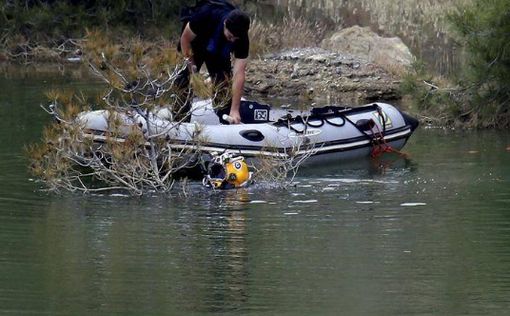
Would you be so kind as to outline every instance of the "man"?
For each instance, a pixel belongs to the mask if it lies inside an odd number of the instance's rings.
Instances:
[[[178,77],[176,84],[183,92],[177,110],[173,109],[177,119],[189,119],[191,105],[189,84],[190,80],[190,73],[198,72],[204,61],[212,80],[214,91],[213,106],[222,123],[237,124],[241,122],[240,111],[240,102],[244,86],[246,68],[249,49],[249,42],[248,33],[250,20],[246,13],[242,12],[226,1],[216,1],[208,0],[197,6],[185,21],[185,25],[180,40],[180,49],[188,63],[188,67]],[[221,117],[227,113],[231,118],[229,123]],[[231,53],[234,57],[233,70],[231,62]],[[231,95],[228,94],[231,83]]]

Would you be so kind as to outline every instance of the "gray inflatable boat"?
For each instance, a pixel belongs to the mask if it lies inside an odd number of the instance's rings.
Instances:
[[[357,107],[344,107],[330,106],[303,111],[279,109],[273,109],[266,105],[251,101],[242,101],[241,108],[242,124],[232,125],[221,124],[213,109],[210,99],[194,102],[190,122],[178,123],[172,121],[170,113],[166,108],[147,115],[135,110],[121,115],[126,133],[135,125],[142,129],[145,135],[164,138],[170,146],[177,149],[194,148],[205,153],[220,153],[228,151],[249,158],[268,156],[284,158],[288,156],[307,156],[306,164],[320,164],[367,157],[374,153],[374,147],[383,145],[398,150],[403,147],[418,125],[418,121],[389,104],[377,102]],[[85,135],[100,143],[105,141],[108,128],[108,111],[92,111],[79,114],[78,118],[83,125]]]

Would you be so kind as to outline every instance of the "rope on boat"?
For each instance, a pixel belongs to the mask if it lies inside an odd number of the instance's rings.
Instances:
[[[321,108],[313,108],[311,114],[304,117],[300,115],[292,116],[290,113],[278,119],[274,125],[279,126],[284,126],[293,131],[299,134],[306,133],[307,127],[318,128],[322,127],[326,123],[333,126],[337,127],[341,127],[345,125],[346,121],[346,116],[340,112],[343,111],[350,109],[350,108],[331,106]],[[327,113],[334,118],[342,118],[342,123],[336,123],[327,118]],[[300,131],[291,125],[296,123],[301,123],[306,127]]]
[[[372,150],[370,156],[374,159],[379,157],[385,153],[395,153],[403,158],[407,159],[408,155],[390,146],[385,140],[383,131],[380,130],[377,124],[375,124],[371,131],[372,133]]]
[[[374,159],[379,157],[385,153],[395,153],[402,157],[407,159],[408,155],[394,148],[388,144],[385,138],[386,128],[386,120],[380,105],[374,104],[374,108],[378,113],[382,127],[382,131],[373,119],[367,119],[354,122],[350,119],[343,112],[349,111],[351,108],[338,107],[334,106],[330,106],[322,108],[313,108],[311,114],[304,119],[301,115],[293,116],[289,114],[279,119],[274,125],[284,126],[297,133],[301,134],[306,132],[308,126],[314,128],[322,127],[326,123],[336,127],[342,127],[348,122],[371,141],[372,147],[370,155]],[[291,125],[295,123],[300,123],[306,127],[300,131]],[[343,119],[341,123],[336,123],[327,117],[339,118]]]
[[[373,147],[371,153],[371,158],[377,158],[385,153],[395,153],[404,158],[407,159],[408,155],[390,146],[386,141],[384,135],[386,131],[386,120],[384,116],[381,108],[377,105],[377,111],[383,128],[381,132],[378,125],[374,123],[371,131],[372,133],[372,143]]]

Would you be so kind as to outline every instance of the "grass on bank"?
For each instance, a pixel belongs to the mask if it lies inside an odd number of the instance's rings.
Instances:
[[[22,63],[37,62],[57,62],[68,56],[75,54],[81,40],[86,36],[89,29],[101,29],[112,41],[120,44],[128,38],[138,37],[147,42],[155,41],[159,43],[166,42],[174,43],[178,40],[181,24],[179,17],[180,8],[195,2],[194,1],[156,1],[146,2],[124,1],[107,1],[92,5],[93,1],[82,1],[77,5],[72,1],[41,1],[28,5],[20,1],[4,2],[0,7],[0,25],[5,25],[0,30],[0,61],[17,61]],[[258,56],[280,49],[318,46],[331,26],[325,19],[313,20],[292,12],[280,13],[272,19],[263,19],[255,15],[250,28],[251,56]],[[153,8],[146,5],[153,2]]]
[[[321,20],[314,20],[308,19],[303,16],[290,12],[280,18],[272,20],[265,20],[255,17],[252,22],[250,28],[250,52],[251,56],[260,56],[267,53],[292,48],[318,47],[332,26],[327,21]]]
[[[459,7],[457,11],[449,16],[449,20],[460,47],[465,51],[466,59],[456,78],[438,78],[424,71],[423,65],[416,64],[409,72],[403,75],[401,90],[402,96],[412,104],[412,110],[416,112],[425,120],[437,125],[443,125],[484,128],[502,128],[510,126],[510,44],[508,37],[510,26],[508,0],[473,0],[472,4]],[[195,1],[161,1],[146,2],[124,1],[105,1],[98,5],[93,1],[81,1],[77,6],[75,1],[5,1],[0,7],[0,61],[17,60],[22,62],[41,61],[58,61],[75,53],[85,35],[87,27],[91,25],[99,26],[113,44],[123,45],[132,38],[138,38],[147,47],[159,45],[168,46],[175,45],[180,28],[178,13],[181,6]],[[326,35],[329,29],[327,22],[318,22],[302,15],[288,13],[271,22],[254,17],[250,32],[252,56],[259,56],[265,53],[288,48],[317,46]]]
[[[87,29],[98,28],[109,34],[115,34],[117,38],[123,38],[137,36],[149,39],[168,38],[180,30],[179,11],[183,5],[195,3],[191,0],[115,1],[73,1],[69,0],[65,1],[52,0],[26,1],[13,0],[0,3],[0,61],[17,61],[25,63],[33,61],[50,61],[54,62],[75,52],[76,48],[76,42],[84,37]]]
[[[468,124],[472,125],[467,122],[469,111],[466,107],[465,97],[462,89],[458,86],[454,86],[452,82],[445,78],[435,76],[426,70],[426,65],[420,61],[416,61],[408,71],[402,76],[402,80],[400,86],[400,92],[403,97],[404,103],[408,105],[408,110],[413,114],[418,116],[422,122],[428,124],[436,126],[447,126],[456,127]]]

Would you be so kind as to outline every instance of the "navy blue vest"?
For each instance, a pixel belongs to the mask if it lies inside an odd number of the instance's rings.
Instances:
[[[225,13],[221,19],[221,23],[217,27],[213,35],[209,40],[206,48],[207,52],[214,55],[218,55],[223,58],[230,58],[230,54],[232,53],[233,47],[233,43],[226,40],[224,36],[224,23],[229,12],[231,11]]]

